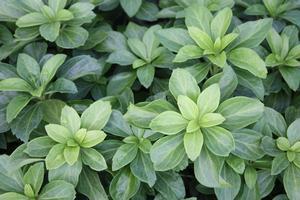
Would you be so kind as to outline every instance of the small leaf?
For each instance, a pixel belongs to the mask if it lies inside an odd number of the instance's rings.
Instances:
[[[206,50],[211,50],[211,52],[214,48],[214,45],[212,40],[209,35],[205,32],[196,27],[188,27],[188,30],[189,34],[201,49]]]
[[[83,163],[87,165],[92,169],[97,171],[101,171],[107,168],[106,162],[104,158],[97,150],[90,148],[83,148],[81,151],[81,158]]]
[[[65,163],[64,152],[64,147],[66,147],[62,144],[55,144],[50,150],[48,154],[45,159],[46,167],[48,170],[55,169],[59,168],[61,166]]]
[[[70,139],[73,137],[72,133],[65,127],[61,125],[55,124],[49,124],[45,126],[46,131],[49,137],[55,141],[59,143],[65,144]]]
[[[85,148],[90,148],[100,143],[105,139],[106,135],[103,131],[95,130],[91,130],[93,131],[87,131],[85,136],[83,140],[80,142],[80,146],[84,147]]]
[[[215,16],[211,22],[211,31],[214,38],[215,39],[218,37],[223,37],[227,30],[231,22],[232,14],[232,13],[231,9],[227,7],[218,12],[216,16]]]
[[[76,163],[78,159],[80,150],[80,147],[78,146],[73,147],[65,146],[64,149],[63,153],[64,155],[65,161],[70,165],[72,165]]]
[[[51,23],[43,24],[43,25],[39,27],[39,31],[41,35],[44,39],[48,41],[53,42],[58,38],[61,25],[61,23],[59,22],[53,22]]]
[[[66,106],[62,109],[61,114],[60,121],[61,125],[69,129],[70,132],[74,134],[75,133],[80,129],[81,124],[81,120],[78,114],[74,108],[67,106]]]
[[[193,132],[189,133],[185,133],[184,136],[184,144],[185,150],[187,154],[187,155],[193,162],[199,156],[202,148],[203,142],[203,136],[201,131],[200,130]]]
[[[245,181],[247,186],[251,189],[253,189],[255,187],[257,179],[257,173],[255,169],[256,168],[251,167],[247,167],[245,170],[244,175]]]
[[[192,101],[189,97],[181,95],[179,95],[177,101],[178,106],[181,113],[184,118],[188,120],[192,120],[197,118],[199,113],[198,108],[195,102]]]
[[[213,112],[218,108],[220,100],[220,89],[218,84],[213,84],[201,92],[197,100],[197,102],[198,108],[200,112],[200,116],[203,116],[204,114]]]

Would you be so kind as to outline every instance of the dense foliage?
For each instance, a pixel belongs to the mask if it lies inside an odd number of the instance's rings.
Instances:
[[[257,200],[262,199],[285,200],[300,200],[300,44],[299,39],[300,17],[300,0],[0,0],[0,200],[69,200],[78,199],[101,200],[111,199],[116,200],[184,200],[208,199],[229,200]]]

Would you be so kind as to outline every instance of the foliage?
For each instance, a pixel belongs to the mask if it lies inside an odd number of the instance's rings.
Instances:
[[[102,200],[144,200],[148,199],[163,200],[188,200],[205,199],[236,200],[251,199],[298,200],[300,196],[300,106],[299,102],[300,68],[300,45],[299,40],[300,4],[297,0],[79,0],[0,0],[0,200],[68,200],[79,199]]]

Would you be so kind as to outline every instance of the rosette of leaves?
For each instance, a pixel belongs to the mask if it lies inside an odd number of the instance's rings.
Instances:
[[[0,184],[1,192],[0,199],[7,200],[44,200],[48,199],[59,200],[63,199],[67,200],[71,200],[75,199],[75,189],[73,185],[63,180],[55,180],[48,183],[44,184],[44,164],[40,162],[32,165],[26,170],[18,169],[14,171],[11,171],[9,161],[7,156],[1,156],[0,160],[4,163],[1,167],[1,174],[4,179],[5,176],[6,183]],[[4,174],[5,171],[8,174]]]
[[[246,1],[243,0],[241,4],[247,7],[246,11],[245,9],[245,14],[249,15],[260,16],[264,16],[268,15],[275,19],[283,19],[288,21],[298,26],[300,26],[299,17],[300,13],[299,8],[300,8],[300,4],[298,1],[294,0],[266,0],[258,1],[258,3],[253,3],[246,0]]]
[[[178,52],[173,62],[184,62],[193,59],[203,58],[220,68],[224,68],[227,64],[228,61],[234,66],[248,71],[259,78],[266,78],[267,74],[267,70],[264,62],[256,52],[252,48],[257,47],[265,38],[272,24],[272,19],[264,19],[256,21],[244,23],[236,27],[231,33],[227,33],[232,20],[232,12],[230,8],[225,8],[217,12],[215,16],[205,7],[201,6],[193,6],[186,9],[185,21],[188,31],[180,28],[170,28],[157,31],[160,41],[165,47],[174,52]],[[243,58],[250,58],[247,61]]]
[[[88,38],[89,33],[81,26],[86,23],[90,23],[95,16],[93,11],[94,5],[87,2],[79,2],[71,5],[67,5],[68,1],[66,0],[50,0],[46,1],[39,0],[35,1],[22,1],[21,3],[17,1],[4,3],[4,7],[10,8],[10,6],[14,6],[17,8],[16,12],[10,13],[13,15],[11,21],[16,21],[16,25],[20,28],[16,29],[15,37],[19,40],[31,40],[41,35],[46,41],[55,42],[60,47],[69,49],[70,48],[75,48],[83,45]]]
[[[299,190],[297,186],[300,181],[300,139],[299,135],[300,125],[300,118],[291,123],[287,129],[286,133],[276,139],[274,139],[268,136],[264,137],[262,143],[262,147],[267,154],[274,157],[272,162],[271,173],[273,175],[283,174],[283,182],[285,190],[289,198],[295,200],[299,197]]]
[[[269,46],[271,50],[271,54],[268,55],[265,60],[266,65],[270,67],[278,67],[280,73],[285,81],[292,90],[296,91],[299,87],[300,81],[297,77],[299,77],[300,73],[300,61],[299,63],[300,55],[300,46],[298,38],[298,31],[296,27],[288,26],[282,31],[281,36],[275,29],[271,29],[266,38]],[[290,39],[291,36],[294,39]]]
[[[66,170],[70,170],[74,172],[72,174],[64,175],[64,178],[75,185],[77,184],[80,173],[82,169],[82,163],[87,166],[96,171],[100,171],[106,169],[107,167],[105,160],[101,153],[96,150],[93,147],[103,141],[106,135],[101,129],[106,125],[111,113],[111,107],[109,102],[105,102],[100,99],[92,104],[84,111],[80,117],[72,107],[66,106],[62,109],[61,115],[60,124],[49,124],[45,126],[48,136],[39,137],[32,140],[28,143],[25,152],[32,157],[45,157],[46,167],[49,171],[51,179],[57,179]],[[43,147],[39,146],[43,143]]]
[[[171,0],[173,1],[164,2],[160,2],[160,7],[162,8],[158,14],[156,15],[160,18],[183,18],[185,15],[185,8],[187,8],[193,5],[200,5],[206,7],[211,11],[217,11],[222,9],[226,7],[231,7],[235,4],[233,0],[216,0],[212,1],[208,0],[188,0],[190,1],[182,0]]]
[[[136,70],[137,77],[139,81],[145,88],[149,88],[153,81],[155,74],[155,68],[165,68],[170,67],[172,56],[168,50],[160,45],[160,43],[155,34],[156,31],[161,29],[161,25],[156,25],[151,27],[146,30],[144,28],[131,23],[128,26],[125,34],[127,35],[128,39],[127,41],[128,47],[126,46],[123,48],[115,51],[108,56],[107,62],[126,66],[127,65],[131,65],[133,69],[137,69]]]
[[[6,119],[8,123],[11,123],[12,131],[17,137],[24,141],[27,141],[32,130],[37,127],[41,120],[42,120],[43,114],[41,110],[42,105],[41,103],[55,93],[73,93],[77,92],[75,84],[70,80],[63,78],[59,78],[51,83],[51,81],[54,77],[57,71],[66,59],[66,55],[60,54],[46,57],[39,63],[32,57],[24,53],[19,55],[17,61],[17,67],[6,64],[1,65],[4,75],[3,80],[0,81],[0,91],[11,91],[18,92],[14,98],[8,103],[6,110]],[[24,129],[20,130],[20,126],[25,126],[25,121],[32,119],[24,132]]]
[[[176,69],[173,72],[169,82],[169,89],[176,100],[179,110],[171,110],[163,112],[153,118],[150,124],[150,128],[154,131],[168,135],[155,142],[150,152],[151,159],[154,164],[155,171],[164,171],[173,169],[181,163],[187,155],[194,163],[195,176],[200,183],[209,187],[219,187],[223,184],[220,178],[220,170],[224,162],[224,158],[228,156],[235,148],[235,142],[232,131],[240,129],[249,125],[255,122],[261,117],[264,107],[262,103],[255,99],[244,97],[236,97],[228,99],[220,104],[220,90],[217,84],[210,85],[200,93],[200,89],[192,75],[184,69]],[[202,163],[207,163],[204,167]]]

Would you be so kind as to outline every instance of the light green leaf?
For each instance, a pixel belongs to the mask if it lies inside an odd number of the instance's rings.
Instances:
[[[225,120],[225,119],[221,114],[217,113],[207,113],[205,114],[201,117],[199,121],[200,127],[202,127],[206,128],[207,127],[211,127],[216,126],[222,124]]]
[[[26,196],[25,195],[13,192],[6,192],[8,193],[1,194],[0,197],[1,200],[16,200],[14,199],[23,200],[28,200],[30,199]]]
[[[81,142],[80,141],[80,146],[86,148],[90,148],[100,143],[105,139],[106,135],[103,131],[93,130],[91,131],[87,131],[85,136]]]
[[[73,147],[65,146],[64,149],[63,154],[66,162],[70,165],[72,165],[76,163],[78,159],[80,151],[80,147],[78,146]]]
[[[299,77],[300,73],[300,69],[299,68],[284,66],[280,66],[282,67],[279,67],[280,74],[281,74],[283,78],[291,89],[294,91],[295,91],[299,88],[300,80],[297,78],[295,77]]]
[[[288,128],[287,130],[287,134],[288,140],[289,140],[291,145],[292,145],[297,142],[300,141],[300,136],[299,132],[300,128],[300,119],[296,119]]]
[[[92,148],[83,148],[81,151],[81,158],[83,163],[87,165],[91,168],[96,171],[101,171],[107,168],[106,162],[104,158],[101,153],[100,153],[96,150]]]
[[[61,125],[55,124],[49,124],[45,126],[46,131],[49,137],[55,141],[59,143],[65,144],[69,139],[73,137],[73,134],[65,127]]]
[[[178,133],[186,128],[188,121],[182,117],[179,113],[172,111],[165,111],[157,116],[152,120],[150,124],[150,128],[155,131],[168,135],[173,135]]]
[[[129,40],[128,38],[128,43],[129,47],[134,54],[139,57],[145,60],[149,60],[147,58],[147,50],[145,44],[140,40],[136,38],[130,38]]]
[[[208,50],[213,51],[214,47],[213,41],[212,40],[210,36],[205,32],[196,27],[188,27],[188,30],[189,34],[192,38],[197,44],[200,48],[204,50]]]
[[[184,135],[184,147],[188,157],[193,161],[197,160],[196,159],[200,154],[202,148],[203,142],[203,135],[200,129],[194,132],[186,133]]]
[[[71,107],[67,106],[66,106],[62,109],[61,114],[60,121],[61,125],[69,129],[70,132],[74,134],[75,133],[80,129],[81,121],[79,116],[75,109]]]
[[[198,46],[194,45],[186,45],[179,49],[179,50],[176,56],[173,61],[174,62],[180,62],[178,63],[184,62],[191,59],[201,58],[203,54],[203,50],[201,50]]]
[[[50,150],[48,154],[45,159],[46,167],[48,170],[55,169],[59,168],[61,166],[65,163],[64,152],[65,145],[61,144],[55,144]]]
[[[247,186],[251,189],[253,189],[255,187],[257,179],[257,173],[255,168],[251,167],[248,166],[245,170],[244,175],[245,181]]]
[[[50,7],[51,8],[55,11],[53,12],[57,12],[65,7],[67,3],[67,0],[48,0],[48,4]]]
[[[211,22],[211,32],[213,36],[214,40],[215,39],[218,37],[223,37],[227,30],[231,22],[232,17],[232,13],[231,9],[227,7],[218,12],[216,16],[215,16]]]
[[[57,143],[50,138],[51,137],[45,136],[41,136],[43,137],[38,137],[34,139],[27,143],[26,153],[32,157],[46,157],[51,148]]]
[[[106,101],[98,100],[92,104],[82,113],[81,118],[81,127],[90,130],[101,130],[106,124],[112,112],[110,103]]]
[[[177,104],[182,115],[185,119],[190,120],[196,119],[198,117],[199,111],[197,106],[195,102],[190,99],[189,97],[181,95],[179,95],[177,100]]]
[[[55,180],[57,181],[53,181],[44,186],[39,196],[39,200],[71,200],[75,199],[75,197],[76,193],[73,185],[67,182],[60,180]]]
[[[232,50],[229,55],[228,58],[231,63],[240,68],[244,69],[248,71],[254,75],[261,78],[266,78],[267,74],[267,71],[266,66],[264,62],[258,55],[256,52],[248,48],[239,48]],[[247,58],[246,60],[243,58]]]
[[[42,37],[48,41],[53,42],[58,38],[61,25],[61,23],[59,22],[54,22],[50,23],[44,24],[39,27],[39,31]]]
[[[27,82],[22,79],[18,78],[7,78],[9,79],[5,79],[1,81],[0,82],[0,91],[14,91],[27,92],[29,93],[34,90],[33,89]]]
[[[42,14],[38,12],[34,12],[27,14],[19,18],[18,19],[16,23],[17,26],[20,27],[29,27],[36,26],[44,24],[48,22],[48,19]]]
[[[178,68],[178,69],[173,70],[172,74],[169,81],[169,89],[173,96],[177,99],[177,98],[179,95],[183,95],[188,97],[194,101],[196,101],[200,93],[200,89],[194,77],[187,71],[183,69]]]
[[[213,18],[212,14],[210,12],[206,7],[199,5],[193,5],[195,6],[190,6],[189,8],[185,10],[186,15],[185,16],[185,23],[187,27],[193,26],[196,27],[205,32],[209,35],[212,35],[210,34],[211,30],[210,25]]]
[[[112,170],[115,171],[119,169],[120,169],[128,164],[136,157],[138,150],[138,146],[135,144],[124,144],[120,147],[119,147],[117,151],[113,157],[112,162]]]
[[[217,126],[213,127],[205,128],[201,129],[204,135],[205,143],[207,147],[210,151],[216,155],[221,156],[228,156],[230,152],[234,150],[235,148],[235,144],[234,139],[231,133],[227,130],[223,128]]]
[[[220,101],[220,88],[218,84],[213,84],[202,91],[199,96],[197,100],[197,102],[198,108],[200,112],[200,116],[203,116],[204,114],[213,112],[218,108]]]
[[[38,191],[39,192],[43,182],[44,178],[44,163],[43,163],[40,162],[33,165],[28,169],[23,178],[25,184],[30,184],[35,193],[35,195],[38,195]]]
[[[258,100],[246,97],[233,97],[221,103],[217,111],[219,113],[226,119],[223,123],[222,126],[223,127],[230,130],[239,129],[247,126],[257,121],[262,115],[264,111],[264,105],[259,101]]]

